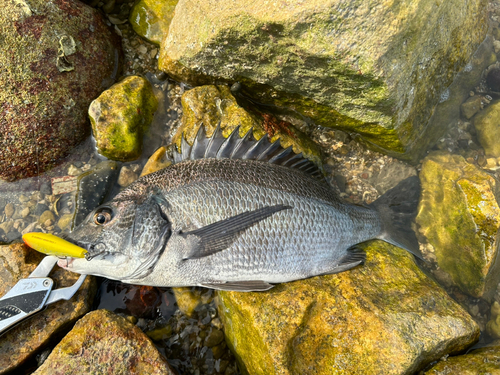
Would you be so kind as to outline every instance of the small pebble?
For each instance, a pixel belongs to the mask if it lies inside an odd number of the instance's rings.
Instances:
[[[120,171],[120,173],[118,179],[118,184],[123,187],[125,187],[129,185],[136,180],[139,176],[139,174],[133,170],[134,168],[131,166],[123,166]]]
[[[15,211],[15,208],[13,204],[12,203],[8,203],[5,207],[4,212],[6,217],[8,218],[12,217]]]
[[[28,216],[30,212],[29,207],[25,207],[21,212],[21,216],[23,219],[27,217]]]

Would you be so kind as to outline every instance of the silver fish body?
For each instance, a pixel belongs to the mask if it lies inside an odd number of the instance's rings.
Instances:
[[[415,253],[415,239],[406,237],[412,233],[409,224],[419,196],[411,193],[414,183],[408,183],[401,188],[394,188],[368,207],[352,205],[341,202],[327,183],[312,177],[303,171],[263,161],[207,157],[195,160],[186,160],[141,178],[122,191],[112,200],[93,211],[68,239],[89,250],[87,259],[60,260],[59,265],[74,272],[98,275],[130,283],[155,286],[202,286],[226,290],[267,290],[274,284],[325,274],[341,272],[364,262],[364,253],[356,248],[356,244],[378,237]],[[404,202],[412,194],[411,203]]]

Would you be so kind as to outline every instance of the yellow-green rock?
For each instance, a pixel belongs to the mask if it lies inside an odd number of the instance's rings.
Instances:
[[[474,125],[476,129],[478,138],[481,145],[484,149],[487,156],[496,157],[496,158],[500,157],[500,101],[496,101],[477,114],[474,120]]]
[[[171,288],[176,298],[176,302],[180,311],[184,314],[190,317],[194,311],[202,302],[200,294],[200,290],[189,287],[183,287],[179,288]]]
[[[0,337],[0,374],[9,373],[17,373],[16,368],[35,356],[38,352],[52,343],[55,338],[60,337],[80,317],[87,313],[91,308],[96,289],[95,279],[88,275],[85,281],[75,295],[68,301],[60,301],[52,304],[39,313],[15,326]],[[44,255],[20,243],[0,247],[0,297],[8,291],[22,278],[26,278],[36,267],[44,257]],[[49,276],[55,281],[55,288],[67,287],[75,283],[80,275],[68,272],[56,266]]]
[[[488,334],[492,337],[496,339],[500,339],[500,304],[496,301],[494,301],[491,307],[491,314],[490,319],[487,324],[486,326],[486,330]]]
[[[136,2],[130,13],[129,20],[135,32],[144,38],[159,46],[163,38],[167,35],[169,26],[176,6],[179,0],[141,0]]]
[[[472,164],[467,163],[463,157],[441,152],[430,153],[423,161],[420,176],[422,187],[422,193],[416,220],[421,234],[427,239],[439,268],[450,275],[454,283],[464,292],[474,297],[488,296],[496,287],[498,267],[494,267],[497,254],[497,232],[500,227],[500,209],[495,198],[498,183],[492,176]]]
[[[193,142],[201,122],[205,127],[208,136],[212,136],[219,122],[224,136],[227,137],[236,127],[240,126],[240,137],[253,128],[256,140],[267,134],[272,142],[280,138],[281,146],[286,147],[293,146],[294,153],[301,153],[321,167],[321,153],[317,145],[304,134],[290,124],[277,120],[273,115],[251,113],[240,106],[227,86],[206,85],[195,88],[185,92],[181,99],[183,110],[182,125],[174,136],[173,141],[180,151],[181,139],[183,133],[189,143]]]
[[[152,120],[158,104],[151,85],[146,79],[138,76],[129,76],[102,93],[99,97],[92,102],[89,108],[89,115],[98,151],[109,159],[121,161],[129,161],[137,159],[142,151],[142,139]]]
[[[162,146],[149,158],[142,171],[140,177],[164,168],[170,165],[172,162],[166,159],[166,147]]]
[[[358,133],[368,142],[395,154],[410,152],[419,145],[418,140],[426,140],[434,129],[426,127],[437,103],[447,100],[446,90],[459,70],[465,67],[472,54],[484,39],[487,29],[484,13],[487,2],[483,0],[464,1],[402,0],[397,2],[329,0],[296,1],[238,0],[229,1],[207,0],[179,0],[166,38],[162,41],[158,67],[176,78],[193,84],[221,82],[241,82],[249,95],[259,102],[291,108],[321,125]]]
[[[175,374],[147,336],[136,326],[126,319],[106,310],[97,310],[86,315],[76,323],[74,327],[53,350],[43,364],[34,374],[39,375],[94,374],[114,374],[118,375],[141,374],[173,375]]]
[[[218,292],[219,311],[224,324],[226,340],[238,359],[242,373],[272,375],[307,374],[413,374],[427,364],[447,354],[465,349],[479,338],[479,328],[469,315],[417,267],[411,255],[400,249],[380,241],[372,241],[365,247],[367,259],[365,264],[343,273],[317,277],[279,285],[267,292],[258,293]]]
[[[448,358],[439,362],[429,370],[425,372],[425,375],[491,375],[500,373],[500,340],[498,340],[485,347],[474,350],[467,354]]]

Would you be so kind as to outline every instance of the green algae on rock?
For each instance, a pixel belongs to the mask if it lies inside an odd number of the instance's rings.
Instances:
[[[140,157],[142,150],[142,139],[152,120],[158,104],[151,85],[146,79],[138,76],[129,76],[102,93],[99,97],[92,102],[88,111],[96,143],[99,153],[112,160],[125,161],[131,161]]]
[[[27,320],[23,321],[0,337],[0,375],[14,370],[49,344],[50,340],[60,334],[75,321],[91,309],[96,287],[94,277],[88,276],[78,292],[68,301],[62,301],[49,305],[46,309]],[[29,248],[23,244],[19,243],[7,246],[0,246],[0,296],[4,295],[20,279],[28,276],[43,258],[43,254]],[[50,275],[54,280],[58,288],[70,286],[78,279],[79,275],[68,272],[60,268],[56,267]]]
[[[164,0],[160,1],[154,0],[140,0],[135,4],[130,13],[129,20],[135,32],[144,38],[157,45],[160,45],[161,41],[168,33],[168,29],[176,6],[179,0]]]
[[[139,374],[154,374],[171,375],[175,374],[147,336],[141,330],[126,319],[106,310],[97,310],[86,315],[76,323],[74,327],[53,350],[40,368],[34,374],[39,375],[48,374],[52,375],[81,374],[114,374],[118,375]]]
[[[252,374],[322,374],[345,373],[374,374],[412,374],[427,364],[445,355],[463,350],[475,342],[479,336],[479,328],[469,315],[416,266],[412,257],[403,250],[380,241],[372,241],[365,248],[368,257],[364,265],[339,274],[322,276],[279,285],[265,293],[218,292],[219,311],[224,323],[226,339],[237,358],[243,373]]]
[[[292,146],[295,153],[302,152],[304,156],[321,166],[321,153],[317,145],[303,133],[290,124],[276,119],[273,115],[265,113],[250,112],[239,105],[228,87],[224,85],[207,85],[194,88],[185,92],[182,97],[183,116],[181,126],[173,138],[173,142],[180,149],[182,134],[189,143],[193,142],[200,124],[204,125],[209,138],[219,123],[225,137],[229,135],[236,127],[240,126],[240,135],[242,136],[252,129],[254,136],[258,139],[267,134],[272,142],[280,139],[281,145],[286,148]]]
[[[0,2],[0,38],[4,47],[0,53],[0,132],[0,177],[9,181],[36,175],[52,167],[68,154],[70,149],[91,133],[86,114],[89,103],[104,89],[110,86],[118,73],[121,50],[119,39],[106,25],[99,13],[94,9],[78,1],[68,0],[34,0],[30,1],[4,0]]]
[[[374,0],[362,1],[329,0],[269,2],[264,0],[223,2],[212,0],[179,0],[167,36],[162,42],[158,67],[176,78],[193,84],[238,81],[250,89],[246,93],[258,101],[294,109],[319,124],[361,134],[369,143],[394,154],[411,153],[418,140],[427,138],[426,126],[436,104],[446,99],[444,93],[459,70],[463,68],[486,35],[485,0],[466,1],[456,0],[437,3],[431,0],[404,0],[395,5]]]
[[[467,375],[477,375],[498,374],[500,371],[500,340],[497,340],[485,347],[474,350],[469,353],[459,356],[449,357],[444,360],[440,361],[430,369],[423,374],[427,375],[450,375],[454,374]]]
[[[476,115],[473,120],[477,133],[480,144],[484,149],[487,156],[498,158],[500,157],[500,101],[493,102],[487,107]]]
[[[464,292],[474,297],[488,296],[496,287],[498,274],[497,253],[497,233],[500,227],[500,209],[495,197],[497,182],[493,177],[472,164],[467,163],[463,157],[442,152],[435,152],[428,155],[423,161],[420,176],[422,187],[422,194],[416,219],[420,232],[428,242],[424,249],[431,249],[430,259],[435,258],[440,269],[450,275],[454,283]]]

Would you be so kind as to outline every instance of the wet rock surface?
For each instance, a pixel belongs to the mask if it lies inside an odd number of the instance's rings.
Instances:
[[[373,1],[356,4],[340,1],[326,1],[274,3],[255,1],[250,5],[245,1],[232,2],[231,6],[215,1],[181,1],[177,5],[167,36],[162,43],[158,66],[176,79],[197,84],[224,80],[231,83],[238,81],[245,87],[244,93],[261,102],[292,108],[321,125],[359,133],[369,142],[395,153],[408,152],[416,139],[424,140],[428,133],[423,131],[436,104],[447,99],[445,93],[454,76],[467,62],[486,34],[486,25],[483,14],[487,2],[480,0],[466,3],[457,0],[439,4],[427,0],[405,1],[396,8]],[[405,18],[406,22],[386,22],[387,19],[397,20]],[[443,23],[447,25],[446,30],[436,26]]]
[[[498,141],[500,138],[500,101],[492,103],[475,117],[474,118],[474,125],[477,131],[479,141],[484,149],[487,156],[496,158],[500,158],[500,142]]]
[[[70,301],[59,301],[49,305],[46,309],[29,319],[22,322],[0,337],[0,374],[13,370],[30,359],[48,345],[53,338],[68,330],[75,321],[90,310],[95,292],[95,282],[93,277],[87,277],[83,285]],[[20,279],[26,277],[33,271],[44,256],[22,244],[14,244],[9,246],[0,246],[0,296],[4,295]],[[55,267],[50,276],[55,282],[54,288],[58,288],[70,286],[78,279],[79,275],[71,273]]]
[[[411,256],[401,249],[376,240],[366,247],[367,261],[364,265],[347,272],[279,285],[265,293],[219,292],[219,309],[224,325],[226,340],[236,355],[243,373],[256,374],[330,374],[334,373],[399,374],[411,374],[444,355],[463,350],[479,339],[479,329],[470,316],[439,287],[419,270]]]
[[[486,347],[474,350],[467,354],[453,357],[449,357],[440,361],[430,369],[425,372],[425,375],[440,375],[457,374],[470,375],[495,374],[500,372],[500,341],[497,340]]]
[[[1,6],[0,19],[2,43],[16,53],[0,53],[0,109],[0,163],[0,178],[12,180],[36,175],[52,167],[78,143],[90,133],[86,112],[89,104],[104,89],[112,84],[118,72],[121,50],[117,37],[110,31],[97,11],[78,1],[68,0],[47,0],[21,1],[5,0]]]
[[[142,139],[152,120],[158,104],[150,83],[144,78],[137,76],[129,76],[102,93],[97,99],[92,102],[89,108],[89,115],[98,151],[109,159],[121,161],[131,161],[139,158],[142,151]]]
[[[34,373],[39,375],[46,374],[53,375],[75,373],[149,374],[175,374],[165,360],[158,352],[148,337],[138,328],[124,318],[105,310],[98,310],[90,313],[78,321],[68,335],[57,345],[41,367]]]
[[[498,284],[497,239],[497,232],[500,227],[500,209],[496,200],[497,182],[492,176],[466,161],[463,157],[443,152],[434,152],[424,159],[419,177],[422,185],[422,193],[416,220],[424,244],[422,248],[425,257],[437,264],[440,269],[449,275],[454,283],[464,292],[475,297],[481,297],[487,289],[491,293],[491,286]]]
[[[131,11],[129,20],[135,32],[139,35],[153,43],[159,46],[162,40],[168,33],[168,29],[178,0],[157,1],[153,0],[141,0],[136,2]]]

